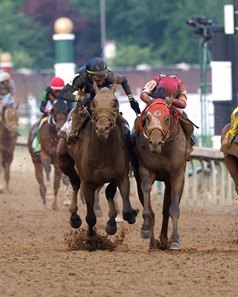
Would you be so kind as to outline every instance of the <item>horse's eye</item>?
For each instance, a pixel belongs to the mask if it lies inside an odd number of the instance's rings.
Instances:
[[[163,120],[165,124],[168,124],[169,122],[169,116],[165,116]]]

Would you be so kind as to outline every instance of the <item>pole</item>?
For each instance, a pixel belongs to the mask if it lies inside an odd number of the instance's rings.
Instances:
[[[99,0],[100,2],[100,29],[101,43],[102,55],[101,53],[102,58],[105,58],[104,49],[106,41],[106,24],[105,7],[105,0]]]

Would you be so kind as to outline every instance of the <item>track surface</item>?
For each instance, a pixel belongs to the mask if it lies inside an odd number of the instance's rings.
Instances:
[[[140,209],[137,222],[133,225],[129,225],[125,222],[118,224],[118,234],[125,233],[124,242],[113,251],[98,250],[91,252],[84,250],[71,250],[65,240],[71,230],[69,223],[69,213],[67,207],[63,206],[64,194],[62,190],[58,201],[59,211],[51,211],[51,201],[47,201],[47,209],[43,207],[40,199],[31,161],[25,148],[19,146],[16,151],[12,171],[11,184],[12,194],[0,194],[0,297],[16,296],[20,297],[35,296],[59,297],[90,296],[104,297],[119,296],[127,297],[150,296],[172,296],[176,297],[193,296],[209,297],[214,296],[238,296],[238,209],[225,213],[181,208],[179,227],[182,248],[181,252],[160,251],[148,252],[148,241],[140,239],[140,229],[142,222],[142,208],[138,202],[132,179],[131,199],[133,206]],[[104,213],[103,217],[98,219],[97,232],[103,235],[107,217],[107,206],[102,193],[100,198]],[[161,204],[162,200],[154,197],[153,202],[156,215],[156,233],[158,238],[161,224]],[[84,218],[85,214],[85,206],[79,201],[79,207],[84,229],[86,225]],[[113,236],[111,240],[115,241],[117,237]]]

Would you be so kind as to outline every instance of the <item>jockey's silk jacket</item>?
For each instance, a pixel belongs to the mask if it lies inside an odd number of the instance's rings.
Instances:
[[[78,90],[82,90],[84,93],[89,95],[91,100],[94,98],[95,94],[94,88],[93,87],[93,83],[89,78],[84,65],[76,74],[70,83],[66,84],[62,91],[60,93],[59,98],[66,101],[75,101],[75,95],[73,95],[74,92]],[[105,80],[100,87],[100,88],[105,87],[110,87],[114,84],[120,84],[122,87],[127,96],[131,94],[132,94],[131,89],[129,85],[126,77],[118,73],[113,73],[112,71],[108,70],[107,76]]]

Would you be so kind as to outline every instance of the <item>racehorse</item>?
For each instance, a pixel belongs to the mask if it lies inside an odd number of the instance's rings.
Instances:
[[[4,182],[6,185],[6,190],[9,191],[10,173],[10,168],[13,158],[13,156],[18,135],[18,105],[14,107],[8,106],[7,105],[4,111],[2,118],[0,121],[0,193],[5,189]]]
[[[58,144],[58,156],[60,168],[69,177],[73,189],[73,193],[69,209],[71,213],[70,221],[72,228],[80,228],[82,221],[77,212],[78,208],[77,203],[77,195],[80,188],[85,199],[87,208],[86,220],[88,225],[88,236],[92,237],[96,234],[94,227],[96,223],[96,218],[93,207],[94,205],[94,194],[97,189],[106,183],[111,183],[112,189],[118,187],[123,200],[123,218],[130,224],[136,223],[135,222],[138,211],[132,208],[129,199],[130,186],[129,181],[129,154],[127,150],[121,127],[116,122],[119,111],[119,103],[114,94],[116,88],[116,84],[111,88],[101,88],[100,91],[95,82],[94,87],[96,94],[90,105],[89,119],[85,123],[80,132],[78,141],[74,145],[68,146],[64,138],[61,138]],[[117,214],[113,199],[108,199],[109,209],[109,219],[105,229],[108,235],[114,235],[117,231],[117,227],[115,219]]]
[[[58,132],[65,122],[69,111],[67,104],[62,100],[57,100],[53,105],[53,107],[48,118],[45,122],[40,129],[39,133],[41,149],[40,152],[34,152],[32,145],[33,140],[35,136],[35,132],[39,124],[39,122],[36,123],[31,127],[28,139],[28,149],[30,153],[34,167],[35,171],[35,175],[39,185],[40,194],[44,205],[46,205],[46,187],[44,182],[44,178],[43,169],[46,169],[47,179],[49,178],[50,164],[54,165],[54,198],[52,206],[53,209],[57,209],[57,196],[60,185],[60,182],[63,174],[59,167],[57,157],[57,146],[59,139]]]
[[[150,248],[152,249],[157,247],[154,234],[155,215],[152,208],[150,195],[153,183],[157,180],[165,182],[165,188],[163,206],[163,215],[162,226],[160,236],[160,248],[165,249],[169,248],[173,250],[179,250],[180,248],[178,229],[178,221],[180,213],[179,206],[184,186],[184,179],[187,159],[191,151],[191,146],[188,135],[186,136],[179,119],[178,111],[171,105],[171,101],[167,102],[162,99],[154,99],[153,103],[144,109],[139,119],[135,120],[134,128],[137,131],[134,150],[136,158],[132,159],[137,186],[138,194],[140,200],[143,206],[143,217],[144,221],[141,230],[141,234],[142,238],[150,238]],[[171,241],[169,247],[168,232],[169,216],[172,220],[172,232]]]
[[[223,143],[226,137],[227,133],[230,129],[231,127],[230,123],[224,126],[221,133],[221,149],[219,149],[223,152],[224,156],[224,160],[227,168],[234,182],[235,186],[236,193],[238,194],[238,147],[237,140],[235,139],[233,143],[231,143],[230,147],[227,147],[227,145]],[[234,135],[236,139],[236,136],[238,135]]]

